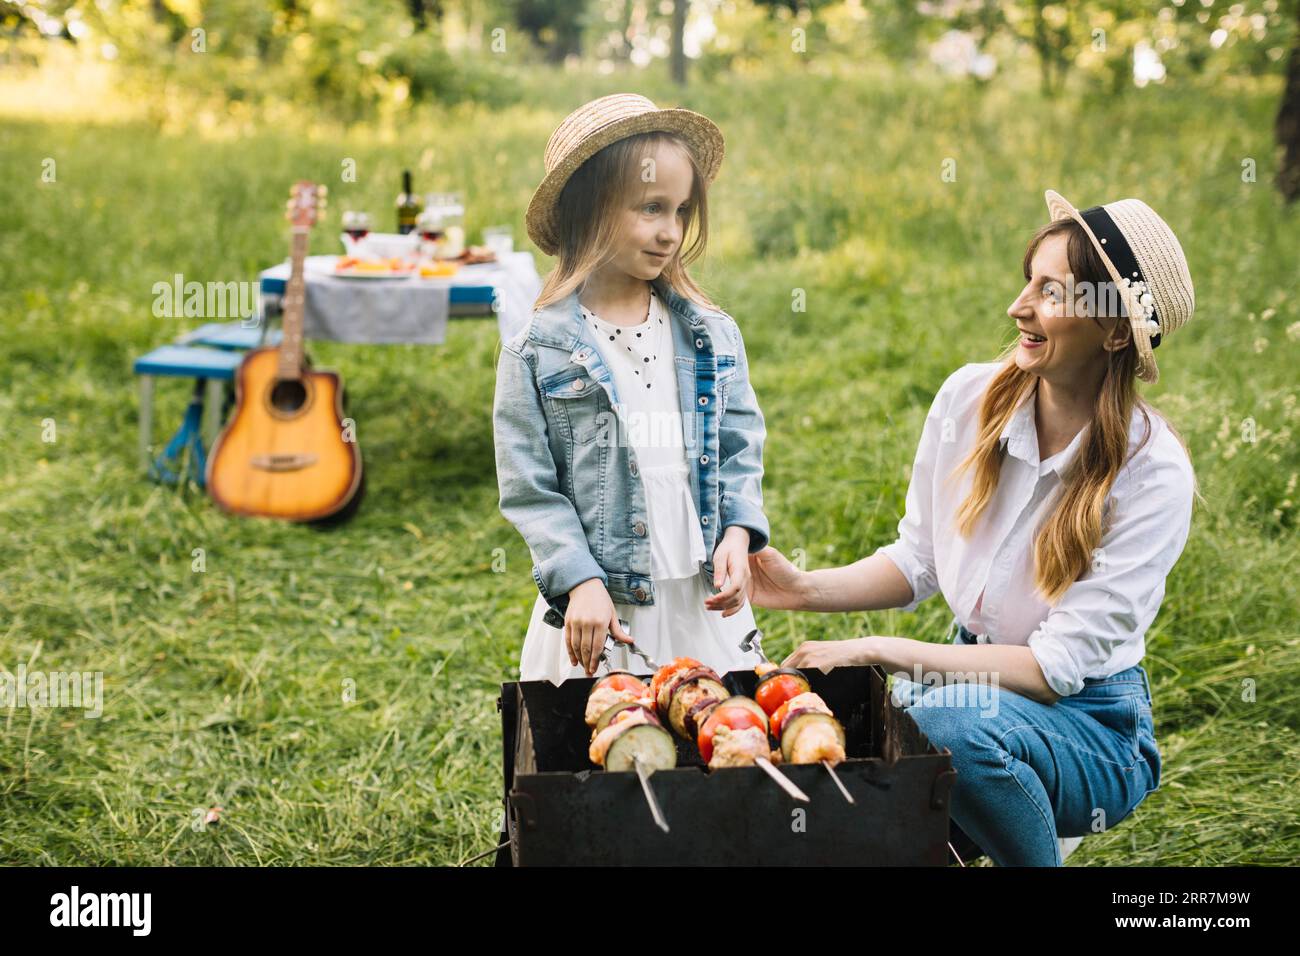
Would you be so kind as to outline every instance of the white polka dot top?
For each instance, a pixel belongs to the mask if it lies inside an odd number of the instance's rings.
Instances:
[[[670,314],[652,289],[648,316],[635,326],[616,326],[602,319],[580,304],[582,315],[612,376],[620,407],[617,411],[646,493],[653,578],[684,578],[695,574],[706,556],[691,484],[676,375]]]

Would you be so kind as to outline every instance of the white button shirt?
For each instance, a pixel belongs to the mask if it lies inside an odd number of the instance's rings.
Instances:
[[[1063,697],[1079,692],[1086,678],[1103,678],[1138,664],[1145,654],[1144,637],[1163,600],[1166,579],[1188,538],[1194,491],[1193,470],[1182,445],[1159,416],[1151,414],[1151,437],[1134,453],[1146,433],[1146,419],[1136,407],[1130,426],[1130,458],[1117,476],[1104,505],[1111,517],[1090,568],[1053,606],[1033,587],[1035,534],[1055,504],[1062,475],[1082,444],[1087,425],[1062,452],[1040,462],[1032,390],[1012,416],[1000,437],[1007,450],[996,491],[969,540],[957,533],[955,516],[972,483],[973,471],[949,482],[948,477],[976,444],[982,394],[1002,363],[968,364],[949,376],[931,405],[916,455],[897,541],[877,550],[889,556],[910,583],[915,598],[904,608],[907,612],[940,591],[957,619],[984,642],[1029,645],[1051,689]]]

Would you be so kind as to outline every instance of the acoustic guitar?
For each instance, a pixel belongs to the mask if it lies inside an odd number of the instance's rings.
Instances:
[[[342,380],[335,371],[311,368],[303,348],[304,268],[309,232],[324,204],[325,188],[302,180],[293,186],[286,213],[292,227],[291,272],[283,299],[282,338],[280,344],[251,350],[244,358],[235,376],[236,400],[232,417],[217,439],[207,462],[206,483],[214,501],[228,513],[300,521],[318,521],[345,516],[355,510],[363,478],[361,457],[352,421],[344,417]]]

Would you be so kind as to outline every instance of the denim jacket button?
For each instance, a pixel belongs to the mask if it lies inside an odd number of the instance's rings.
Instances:
[[[708,525],[709,519],[707,515],[701,517],[701,523],[704,525]]]
[[[646,591],[642,588],[636,588],[633,593],[634,597],[639,601],[644,601],[646,598]]]
[[[574,381],[572,386],[574,390],[581,391],[585,386],[585,382],[580,379]]]
[[[698,338],[694,341],[697,348],[703,348],[704,343],[702,339]]]
[[[709,456],[706,454],[701,456],[700,463],[707,465],[709,461]]]
[[[699,401],[700,406],[706,406],[708,403],[708,396],[700,396]]]
[[[634,523],[633,528],[634,533],[638,536],[645,536],[646,532],[646,527],[643,521],[638,520]]]
[[[636,461],[632,461],[629,466],[629,470],[632,476],[634,477],[638,476],[639,472],[638,466]]]

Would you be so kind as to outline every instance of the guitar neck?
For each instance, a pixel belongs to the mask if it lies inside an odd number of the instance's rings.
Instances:
[[[296,380],[300,377],[303,365],[303,319],[305,296],[304,262],[308,245],[308,227],[294,226],[293,231],[291,253],[291,270],[283,301],[282,338],[279,348],[279,364],[278,373],[280,378]]]

